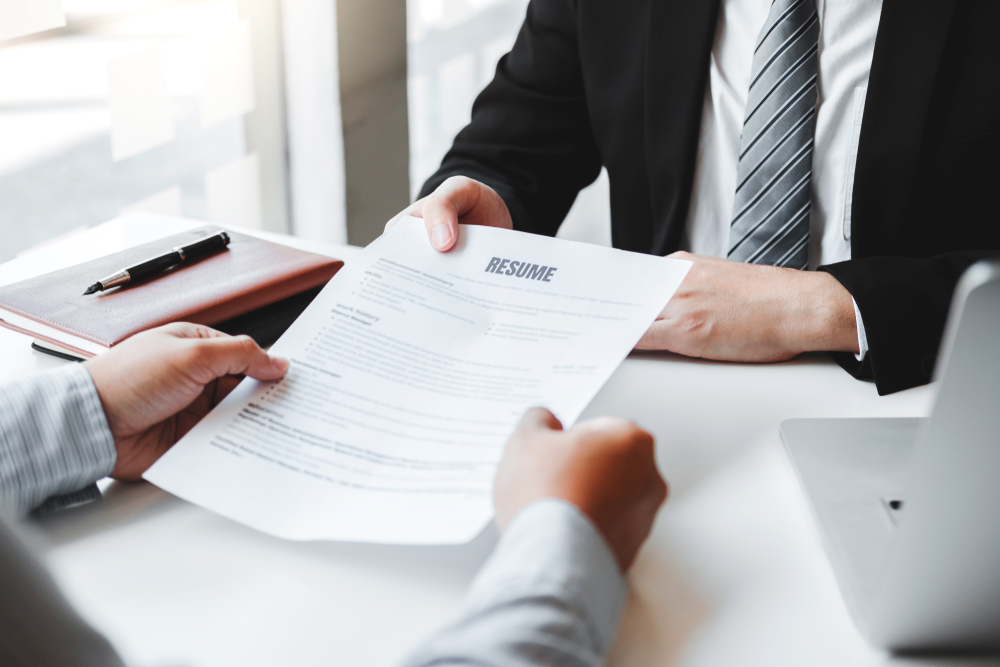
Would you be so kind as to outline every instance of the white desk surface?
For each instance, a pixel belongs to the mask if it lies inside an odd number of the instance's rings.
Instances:
[[[672,492],[631,574],[632,592],[611,666],[762,667],[1000,664],[989,660],[893,658],[868,646],[854,628],[842,602],[805,503],[778,439],[778,422],[792,417],[925,416],[931,404],[933,386],[879,398],[873,384],[855,381],[824,356],[809,356],[781,365],[742,365],[701,362],[666,354],[633,353],[589,406],[584,418],[608,413],[634,420],[657,435],[658,462]],[[456,615],[468,583],[497,540],[492,527],[468,545],[457,547],[399,547],[336,543],[294,543],[266,536],[172,497],[149,484],[111,484],[102,503],[54,516],[41,523],[49,564],[69,596],[91,622],[110,637],[131,666],[191,666],[322,665],[387,666],[397,664],[417,643]],[[0,285],[190,228],[192,222],[149,215],[110,222],[0,266]],[[30,350],[28,338],[0,328],[0,383],[66,363]],[[286,238],[288,244],[349,259],[358,249]]]

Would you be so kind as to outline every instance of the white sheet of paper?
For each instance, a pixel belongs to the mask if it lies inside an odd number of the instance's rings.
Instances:
[[[108,60],[109,86],[109,105],[111,120],[111,137],[113,160],[119,161],[173,141],[176,134],[164,52],[162,46],[155,46],[127,55]]]
[[[243,19],[238,22],[200,41],[202,86],[201,95],[201,122],[204,127],[251,112],[255,105],[255,90],[253,74],[253,61],[250,19]]]
[[[492,517],[491,483],[506,440],[527,408],[539,405],[549,408],[567,426],[571,426],[679,287],[691,263],[493,228],[461,226],[457,249],[442,255],[430,248],[422,220],[406,217],[342,270],[271,350],[291,360],[289,375],[277,384],[247,380],[145,474],[146,479],[174,494],[257,529],[284,538],[420,544],[464,543],[473,538]],[[487,270],[501,264],[504,274]]]
[[[66,26],[66,19],[61,0],[0,0],[0,41],[61,27]]]
[[[259,158],[253,153],[225,164],[208,172],[205,177],[205,187],[209,220],[223,225],[253,229],[262,229],[263,223],[261,196],[261,180]]]

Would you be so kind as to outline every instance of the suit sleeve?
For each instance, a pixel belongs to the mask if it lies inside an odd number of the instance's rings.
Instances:
[[[15,515],[23,515],[41,506],[52,509],[97,497],[99,493],[93,483],[111,473],[116,461],[117,453],[98,393],[88,372],[82,365],[72,364],[0,388],[0,504]]]
[[[928,258],[884,257],[859,258],[819,268],[835,277],[852,295],[862,316],[868,343],[868,354],[860,362],[851,353],[834,353],[834,357],[843,368],[859,379],[874,379],[879,395],[885,395],[931,382],[953,293],[959,279],[966,269],[977,261],[1000,256],[998,251],[957,251]]]
[[[570,503],[550,499],[534,502],[519,513],[509,525],[497,547],[472,584],[463,613],[457,621],[430,640],[405,663],[405,667],[600,667],[613,643],[628,587],[610,550],[591,522]]]
[[[500,60],[494,78],[474,102],[471,123],[459,133],[439,169],[422,187],[420,198],[429,194],[450,176],[467,176],[491,186],[504,199],[517,230],[554,235],[580,190],[595,180],[601,171],[601,160],[593,135],[587,108],[576,31],[575,0],[532,0],[512,51]]]

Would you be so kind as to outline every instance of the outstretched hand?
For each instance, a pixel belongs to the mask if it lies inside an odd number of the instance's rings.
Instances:
[[[638,349],[665,350],[689,356],[722,361],[769,362],[786,360],[807,351],[839,351],[858,352],[857,327],[850,293],[829,273],[755,265],[679,252],[670,257],[692,261],[694,265],[678,291],[637,345]],[[448,252],[456,243],[459,223],[513,229],[512,218],[502,198],[491,187],[467,177],[450,177],[428,196],[414,203],[386,225],[387,232],[403,214],[423,218],[431,245],[440,252]]]
[[[457,243],[458,223],[513,229],[513,223],[506,204],[492,188],[467,177],[451,177],[445,181],[431,194],[413,204],[386,224],[385,231],[389,230],[401,216],[406,215],[423,218],[431,245],[440,252],[447,252]]]
[[[230,336],[204,326],[178,323],[141,333],[127,340],[106,353],[85,362],[99,394],[118,453],[117,460],[111,476],[120,480],[138,480],[147,469],[231,391],[245,375],[264,381],[281,379],[289,367],[287,360],[271,357],[247,336]]]
[[[520,510],[534,501],[546,498],[558,498],[573,504],[592,521],[609,546],[623,572],[629,568],[650,531],[657,512],[667,495],[667,487],[655,464],[653,437],[631,422],[615,418],[603,417],[579,424],[566,431],[548,409],[535,408],[528,411],[508,443],[496,477],[494,496],[497,523],[502,530]]]

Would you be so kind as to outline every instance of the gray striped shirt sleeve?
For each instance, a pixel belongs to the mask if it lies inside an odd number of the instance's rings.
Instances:
[[[557,499],[538,500],[521,511],[506,529],[496,549],[473,581],[461,618],[429,641],[406,662],[406,667],[594,667],[602,665],[613,643],[628,589],[611,551],[593,525],[575,506]]]
[[[72,364],[64,367],[0,387],[0,503],[12,514],[22,516],[43,505],[50,507],[96,494],[94,482],[110,474],[116,461],[116,449],[97,391],[87,369],[81,364]]]

